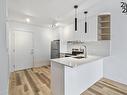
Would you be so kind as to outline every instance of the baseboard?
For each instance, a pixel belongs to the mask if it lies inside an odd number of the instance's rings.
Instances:
[[[127,82],[116,79],[107,77],[103,77],[109,80],[114,81],[121,84],[126,85],[127,85]]]
[[[45,66],[50,64],[50,60],[44,60],[40,61],[36,61],[34,65],[34,67],[40,67]]]
[[[42,60],[40,61],[36,61],[34,62],[34,66],[27,69],[30,69],[34,67],[40,67],[50,65],[50,60]],[[19,71],[24,70],[26,69],[22,69],[20,70],[11,70],[10,73],[15,71]],[[0,95],[1,95],[1,94],[0,93]]]

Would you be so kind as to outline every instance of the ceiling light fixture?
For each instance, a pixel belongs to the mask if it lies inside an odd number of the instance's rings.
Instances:
[[[78,27],[77,29],[78,25],[78,21],[77,14],[78,5],[76,5],[74,6],[75,10],[75,30],[77,33]]]
[[[30,21],[30,19],[28,18],[26,18],[26,22],[29,23]]]

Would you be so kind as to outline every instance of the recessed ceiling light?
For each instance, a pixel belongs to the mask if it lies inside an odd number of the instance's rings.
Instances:
[[[60,23],[56,23],[55,25],[56,27],[60,25]]]
[[[29,23],[30,21],[30,19],[28,18],[26,18],[26,22]]]

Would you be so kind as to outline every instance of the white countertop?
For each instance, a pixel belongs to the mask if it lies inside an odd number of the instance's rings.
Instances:
[[[68,53],[71,54],[73,52],[59,52],[62,54]]]
[[[91,62],[105,57],[101,56],[98,56],[88,55],[87,58],[77,59],[78,58],[69,57],[59,58],[55,59],[51,59],[52,62],[54,62],[65,65],[66,66],[70,67],[74,68],[72,67],[77,67],[77,66]]]

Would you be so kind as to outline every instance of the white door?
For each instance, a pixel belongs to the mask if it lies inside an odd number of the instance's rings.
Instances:
[[[28,32],[26,32],[16,31],[15,34],[15,70],[19,70],[31,68],[33,67],[33,61],[34,63],[33,59],[34,55],[33,57],[33,37],[32,33]]]

